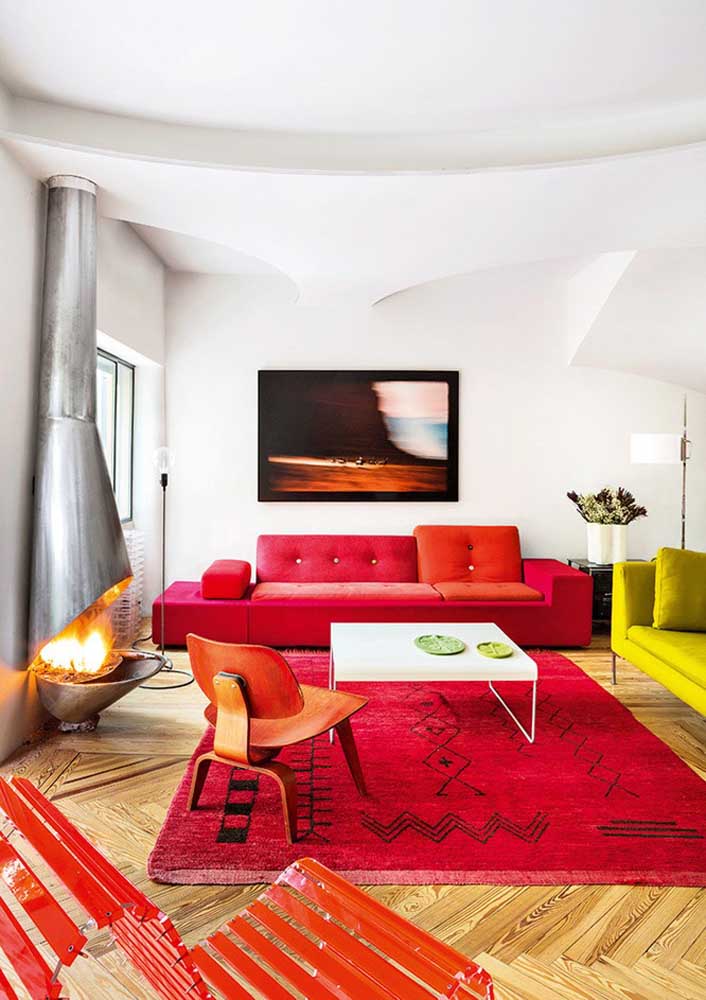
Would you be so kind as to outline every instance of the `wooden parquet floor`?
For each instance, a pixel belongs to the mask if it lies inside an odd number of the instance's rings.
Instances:
[[[375,886],[370,893],[482,963],[495,976],[498,1000],[706,1000],[706,889],[611,886]],[[56,733],[15,755],[0,771],[22,773],[37,782],[75,823],[131,878],[172,917],[189,945],[208,934],[258,892],[258,887],[165,886],[151,883],[145,873],[146,860],[187,761],[203,730],[203,698],[195,685],[184,689],[160,692],[139,690],[106,713],[94,734],[64,735]],[[619,684],[612,692],[706,780],[706,720],[629,664],[619,663]],[[91,943],[89,961],[79,960],[66,984],[75,1000],[153,1000],[153,994],[103,936]],[[565,652],[599,683],[610,690],[608,637],[597,637],[589,650]],[[174,654],[175,666],[187,666],[185,652]]]

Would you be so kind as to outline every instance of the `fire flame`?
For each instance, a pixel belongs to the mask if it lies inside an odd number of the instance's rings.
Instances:
[[[96,626],[83,636],[76,634],[62,635],[46,644],[40,651],[39,660],[44,664],[56,670],[72,671],[80,673],[97,674],[108,658],[112,647],[112,638],[106,630]]]

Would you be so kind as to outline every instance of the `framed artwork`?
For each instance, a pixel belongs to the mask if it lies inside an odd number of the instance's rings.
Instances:
[[[458,371],[290,371],[268,370],[259,372],[259,501],[458,501]]]

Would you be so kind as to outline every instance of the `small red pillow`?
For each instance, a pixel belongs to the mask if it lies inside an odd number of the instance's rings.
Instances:
[[[202,575],[201,586],[201,596],[205,599],[238,599],[243,596],[251,580],[251,566],[248,561],[223,559],[214,561]]]

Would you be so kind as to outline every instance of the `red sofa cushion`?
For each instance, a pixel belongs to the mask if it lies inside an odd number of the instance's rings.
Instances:
[[[257,601],[323,600],[328,601],[338,601],[343,600],[362,601],[442,601],[441,595],[430,585],[414,583],[371,583],[353,582],[331,583],[283,583],[269,582],[256,584],[251,599]]]
[[[414,532],[418,548],[418,575],[420,581],[431,583],[456,581],[472,583],[483,582],[522,582],[522,563],[518,528],[514,526],[483,526],[424,525],[415,527]]]
[[[412,536],[367,535],[330,535],[260,535],[257,545],[257,581],[282,583],[373,582],[417,583],[417,565],[416,542]]]
[[[243,596],[251,580],[251,563],[241,560],[222,559],[214,561],[202,575],[201,586],[201,594],[204,599],[238,599]]]
[[[434,588],[448,601],[532,601],[543,600],[544,596],[541,592],[522,583],[510,582],[487,583],[481,582],[470,583],[454,581],[433,584]]]

